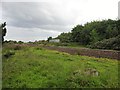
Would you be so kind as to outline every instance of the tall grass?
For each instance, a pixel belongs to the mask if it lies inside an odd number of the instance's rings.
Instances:
[[[118,82],[119,84],[118,77],[118,65],[119,61],[110,59],[102,58],[96,58],[84,56],[72,55],[69,54],[56,51],[47,50],[43,48],[37,47],[23,47],[25,48],[20,47],[22,48],[18,50],[12,49],[15,53],[15,54],[7,58],[3,58],[3,88],[83,88],[87,87],[98,88],[114,88],[119,87]],[[11,49],[9,48],[3,48],[3,53],[5,53]]]

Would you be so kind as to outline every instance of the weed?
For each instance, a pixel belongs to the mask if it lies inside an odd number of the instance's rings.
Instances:
[[[8,50],[10,51],[6,51],[3,55],[5,58],[9,58],[10,56],[15,55],[15,52],[12,50]]]

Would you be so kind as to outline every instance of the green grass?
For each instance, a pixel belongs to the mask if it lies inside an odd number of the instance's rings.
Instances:
[[[19,50],[10,49],[6,48],[7,49],[3,48],[3,83],[3,88],[71,88],[94,87],[92,88],[100,87],[114,88],[119,86],[118,83],[118,63],[120,63],[116,60],[101,58],[97,58],[84,56],[72,55],[69,54],[56,51],[48,50],[42,48],[36,47],[27,47]],[[97,73],[98,71],[98,75],[93,75],[93,73],[89,74],[86,73],[91,71],[89,70],[96,70]],[[5,57],[4,55],[11,51],[15,53],[11,55],[9,57]]]

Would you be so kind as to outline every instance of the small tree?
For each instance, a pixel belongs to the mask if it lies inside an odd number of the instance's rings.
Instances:
[[[25,42],[19,41],[18,40],[18,44],[23,44]]]
[[[48,41],[52,40],[52,37],[48,37],[47,41],[50,42]]]

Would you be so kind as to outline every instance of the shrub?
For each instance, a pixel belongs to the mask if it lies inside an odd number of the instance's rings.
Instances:
[[[43,48],[37,47],[34,49],[39,50],[43,50]]]
[[[15,55],[15,52],[11,50],[7,51],[2,55],[6,58],[9,58],[10,56]]]
[[[54,45],[59,46],[69,46],[71,44],[67,43],[57,43]]]
[[[99,41],[94,44],[90,46],[91,48],[102,49],[107,49],[120,50],[120,35],[118,36],[113,38],[107,39],[105,39],[101,41]]]
[[[23,48],[21,46],[17,45],[14,47],[14,50],[21,50]]]

